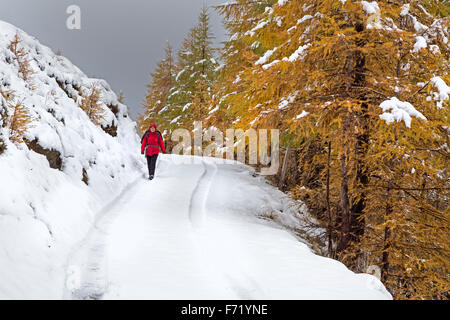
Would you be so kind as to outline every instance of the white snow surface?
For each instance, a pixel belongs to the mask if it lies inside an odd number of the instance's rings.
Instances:
[[[304,16],[297,21],[297,24],[300,24],[304,22],[313,18],[314,17],[310,15],[306,15]]]
[[[437,106],[438,108],[442,108],[443,101],[449,99],[450,92],[450,88],[441,77],[436,76],[436,77],[431,78],[431,83],[437,88],[438,92],[439,93],[433,93],[433,99],[437,101]]]
[[[417,52],[427,47],[427,43],[426,39],[422,36],[417,36],[416,39],[416,43],[415,41],[413,52]]]
[[[283,60],[291,62],[295,62],[296,61],[300,58],[301,58],[305,56],[305,52],[304,52],[309,46],[309,44],[305,44],[307,45],[300,46],[289,58],[284,58]]]
[[[310,112],[308,112],[304,110],[303,111],[295,117],[297,118],[295,119],[300,119],[310,114],[308,113]]]
[[[91,233],[73,252],[69,264],[71,270],[80,270],[81,280],[76,288],[66,291],[65,298],[80,299],[316,299],[390,299],[391,297],[377,278],[367,274],[356,274],[350,271],[340,262],[313,254],[311,250],[290,233],[273,222],[259,217],[271,212],[292,226],[301,224],[302,214],[294,215],[290,212],[288,199],[279,191],[267,184],[263,178],[252,178],[253,170],[246,166],[229,163],[212,158],[201,158],[163,155],[158,162],[156,180],[138,179],[100,215]]]
[[[361,1],[361,3],[363,6],[363,10],[368,14],[374,14],[378,12],[380,10],[377,1],[370,1],[372,2],[366,1]]]
[[[409,102],[400,101],[397,97],[392,97],[392,98],[381,103],[380,106],[384,113],[380,115],[381,119],[386,121],[389,125],[392,122],[397,121],[395,122],[403,121],[408,128],[412,127],[411,126],[412,117],[421,118],[419,119],[427,120],[425,116],[414,108]]]
[[[276,52],[278,48],[277,47],[271,50],[267,50],[263,56],[258,59],[255,63],[257,65],[259,65],[266,64],[272,55]]]

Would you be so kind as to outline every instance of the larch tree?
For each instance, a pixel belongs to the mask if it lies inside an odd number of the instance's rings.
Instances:
[[[124,101],[125,99],[123,91],[121,90],[119,94],[119,96],[117,100],[117,101],[122,104],[126,103]]]
[[[448,299],[449,267],[449,179],[448,175],[449,143],[449,50],[448,41],[449,9],[444,1],[429,0],[425,1],[273,0],[238,0],[217,7],[224,17],[230,38],[223,46],[220,57],[224,64],[219,67],[213,57],[206,10],[202,11],[198,25],[190,31],[178,55],[178,70],[167,98],[167,108],[158,109],[170,127],[190,126],[194,120],[204,120],[208,126],[224,129],[232,126],[243,129],[254,128],[275,128],[281,130],[281,147],[293,151],[298,162],[291,174],[298,179],[290,191],[294,197],[302,200],[319,222],[324,233],[320,237],[328,256],[338,259],[356,272],[364,272],[374,266],[379,266],[382,281],[396,299]]]
[[[1,117],[2,127],[6,127],[8,130],[7,136],[8,135],[10,141],[14,143],[23,143],[23,138],[32,125],[33,119],[29,112],[27,107],[22,103],[24,102],[18,100],[14,93],[10,91],[0,89],[0,97],[1,101],[0,108],[3,109],[1,113],[0,111]],[[3,141],[2,146],[3,152],[5,148],[5,143]]]
[[[271,127],[282,129],[282,144],[296,148],[300,160],[298,168],[301,174],[298,187],[292,190],[293,195],[305,201],[327,230],[328,253],[360,273],[373,264],[381,267],[383,281],[396,298],[418,298],[445,297],[448,280],[448,197],[448,79],[448,10],[443,1],[394,2],[390,1],[267,1],[263,3],[243,0],[220,7],[228,19],[227,26],[233,37],[226,45],[227,60],[235,63],[226,78],[222,98],[224,109],[239,127]]]
[[[18,65],[19,76],[25,81],[29,83],[32,87],[32,77],[34,73],[30,65],[30,60],[27,53],[20,45],[22,41],[17,32],[14,38],[9,45],[9,49],[12,53]]]
[[[178,54],[178,63],[179,71],[175,79],[175,83],[169,98],[169,101],[172,106],[171,110],[168,110],[171,120],[170,124],[172,128],[182,126],[187,128],[191,126],[194,121],[199,121],[205,118],[208,113],[215,107],[212,104],[213,89],[217,76],[217,70],[218,64],[214,57],[215,51],[211,44],[214,37],[211,31],[208,9],[204,7],[199,16],[197,25],[191,29]]]
[[[92,122],[97,126],[101,126],[103,120],[105,116],[105,111],[100,103],[101,93],[99,89],[96,84],[92,84],[85,96],[81,97],[81,101],[79,103],[80,108],[84,111]]]
[[[257,16],[264,13],[266,8],[273,5],[276,1],[263,1],[259,2],[244,0],[225,3],[216,7],[223,17],[225,26],[230,38],[224,44],[220,51],[220,57],[223,62],[218,71],[218,78],[214,92],[217,97],[216,110],[212,118],[209,122],[212,125],[224,129],[234,125],[240,127],[239,118],[240,120],[239,109],[245,110],[245,106],[241,105],[245,102],[241,95],[248,86],[247,79],[243,79],[243,75],[248,69],[253,67],[256,55],[262,51],[261,44],[259,40],[253,41],[250,38],[253,29],[257,28],[260,21]]]
[[[151,122],[156,122],[163,127],[167,127],[171,119],[167,117],[169,113],[170,107],[168,99],[171,91],[174,87],[175,79],[177,72],[177,66],[174,59],[172,46],[168,43],[165,53],[165,57],[158,63],[155,71],[151,75],[152,81],[147,86],[147,92],[143,106],[145,110],[144,114],[138,122],[141,133],[146,131]]]
[[[4,153],[7,148],[4,136],[3,135],[3,131],[1,128],[7,127],[8,121],[7,99],[9,99],[9,93],[4,91],[0,87],[0,155]]]
[[[31,127],[32,119],[29,113],[27,108],[22,104],[24,103],[19,101],[11,105],[12,110],[12,114],[9,120],[9,137],[12,142],[19,143],[23,143],[23,138],[28,129]]]

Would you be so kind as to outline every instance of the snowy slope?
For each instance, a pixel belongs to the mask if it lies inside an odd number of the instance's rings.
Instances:
[[[134,124],[127,116],[127,108],[118,102],[116,96],[104,80],[90,79],[67,59],[54,53],[31,36],[9,24],[0,21],[0,90],[13,92],[16,102],[22,101],[34,119],[33,126],[24,137],[29,141],[34,141],[44,150],[51,152],[59,158],[60,170],[50,168],[49,162],[45,156],[29,149],[25,144],[15,145],[8,141],[9,132],[7,122],[0,123],[0,135],[7,144],[7,149],[0,157],[0,298],[61,298],[64,286],[65,264],[71,247],[85,236],[91,225],[95,214],[104,204],[115,198],[136,175],[136,168],[141,168],[144,162],[135,155],[139,147]],[[116,134],[111,135],[92,123],[87,116],[78,106],[79,98],[95,82],[101,89],[101,105],[105,112],[105,118],[101,125],[106,128],[117,128]],[[18,64],[8,47],[17,32],[21,41],[20,46],[28,55],[33,73],[31,81],[25,81],[20,77]],[[0,95],[0,111],[11,115],[12,109]],[[82,183],[83,171],[85,180],[89,184]]]
[[[279,192],[261,179],[252,177],[250,168],[242,165],[228,164],[210,158],[179,164],[170,154],[159,161],[157,179],[152,181],[138,179],[112,204],[100,216],[88,237],[74,250],[68,265],[73,275],[81,275],[78,281],[69,282],[65,297],[69,299],[286,299],[390,299],[391,297],[379,280],[369,274],[354,274],[340,262],[313,254],[309,248],[284,229],[257,217],[267,211],[286,206],[286,199],[282,199]]]

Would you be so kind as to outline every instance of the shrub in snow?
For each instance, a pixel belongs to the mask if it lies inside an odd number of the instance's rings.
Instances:
[[[93,123],[97,125],[101,125],[101,123],[104,119],[105,115],[105,111],[99,104],[100,96],[100,92],[99,88],[97,88],[96,84],[92,84],[89,89],[89,93],[83,98],[80,104],[80,108],[87,114],[89,118]]]
[[[12,113],[8,121],[9,135],[11,141],[19,143],[23,141],[23,137],[28,130],[32,125],[33,118],[31,117],[29,112],[27,108],[19,101],[18,101],[11,105]]]
[[[13,39],[9,44],[8,48],[12,53],[18,65],[18,69],[20,77],[26,81],[30,81],[34,73],[30,65],[30,59],[25,49],[21,47],[21,40],[17,32]]]

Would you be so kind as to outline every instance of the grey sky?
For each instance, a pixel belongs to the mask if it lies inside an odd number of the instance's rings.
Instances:
[[[122,89],[125,96],[125,102],[129,107],[134,119],[138,112],[142,112],[141,106],[145,93],[145,87],[156,64],[163,56],[167,40],[176,48],[180,46],[189,29],[196,23],[198,15],[203,5],[213,6],[224,2],[224,0],[0,0],[0,19],[15,25],[56,51],[61,50],[63,54],[88,75],[106,79],[117,93]],[[81,7],[81,30],[70,30],[66,28],[67,7],[73,4]],[[216,38],[216,46],[225,39],[225,32],[222,26],[221,17],[210,7],[211,22]]]

